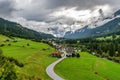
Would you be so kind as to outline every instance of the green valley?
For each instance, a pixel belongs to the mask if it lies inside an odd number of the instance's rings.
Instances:
[[[34,77],[36,77],[32,79],[36,80],[35,79],[37,80],[39,79],[46,80],[50,80],[50,79],[45,72],[46,67],[51,63],[56,60],[56,58],[52,58],[49,54],[53,51],[55,50],[55,49],[47,44],[40,42],[36,42],[29,40],[18,38],[12,37],[14,38],[9,38],[5,36],[1,35],[0,36],[0,43],[2,46],[0,47],[3,52],[3,55],[7,57],[11,57],[17,60],[21,63],[23,63],[24,67],[17,67],[16,65],[15,69],[18,75],[16,76],[18,76],[20,80],[27,80],[26,76]],[[25,77],[23,76],[26,75]]]
[[[120,80],[120,4],[119,6],[120,0],[0,0],[0,80]]]
[[[81,58],[68,58],[66,59],[60,63],[55,67],[55,72],[67,80],[119,80],[120,78],[120,65],[117,63],[115,63],[106,59],[102,58],[99,58],[92,55],[86,52],[80,52]]]

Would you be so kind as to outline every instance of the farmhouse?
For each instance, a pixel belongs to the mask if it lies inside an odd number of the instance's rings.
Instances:
[[[60,53],[58,52],[53,52],[50,54],[54,57],[58,56]]]

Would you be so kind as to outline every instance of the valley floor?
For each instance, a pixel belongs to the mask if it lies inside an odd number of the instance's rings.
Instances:
[[[59,73],[59,75],[67,80],[120,80],[120,65],[111,61],[101,58],[98,58],[86,52],[82,52],[80,53],[81,57],[79,58],[66,58],[64,61],[60,62],[57,66],[56,64],[55,71],[58,75]]]

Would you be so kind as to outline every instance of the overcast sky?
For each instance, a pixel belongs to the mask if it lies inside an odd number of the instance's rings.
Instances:
[[[49,28],[51,28],[54,30],[50,32],[52,33],[61,35],[59,34],[65,31],[63,30],[67,28],[70,26],[73,28],[71,29],[76,29],[76,25],[78,29],[81,24],[79,23],[85,22],[90,23],[91,19],[91,17],[96,17],[100,16],[98,12],[99,9],[102,9],[104,13],[105,16],[109,15],[115,11],[120,9],[120,0],[0,0],[0,17],[8,19],[13,21],[18,22],[24,26],[31,28],[35,30],[44,32],[48,32]]]

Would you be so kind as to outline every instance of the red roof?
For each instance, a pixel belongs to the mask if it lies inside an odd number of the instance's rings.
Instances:
[[[52,52],[52,54],[59,54],[59,52]]]

